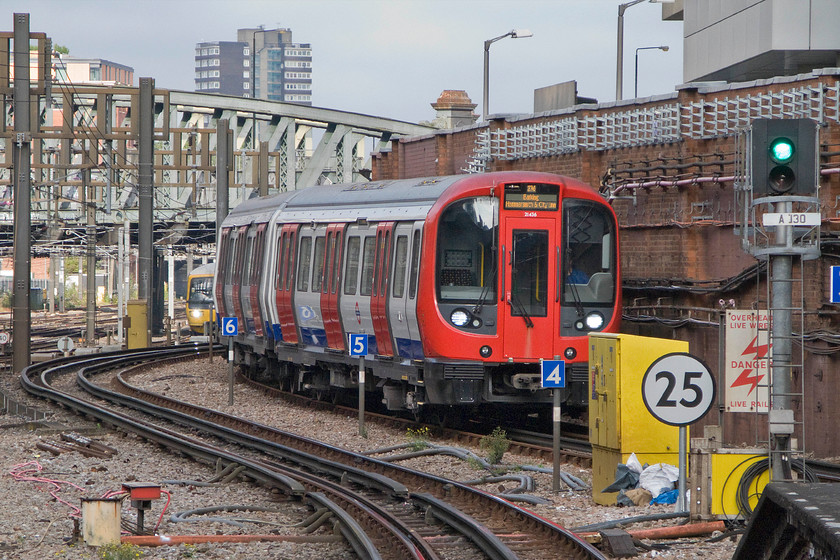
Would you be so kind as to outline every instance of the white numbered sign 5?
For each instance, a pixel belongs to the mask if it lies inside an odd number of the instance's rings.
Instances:
[[[368,335],[364,334],[350,334],[349,338],[350,356],[365,356],[368,352]]]

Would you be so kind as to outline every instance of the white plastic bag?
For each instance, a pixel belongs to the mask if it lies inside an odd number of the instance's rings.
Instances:
[[[639,486],[651,492],[653,498],[655,498],[663,491],[669,491],[674,488],[674,482],[679,481],[679,470],[670,464],[658,463],[648,467],[641,472],[639,480]]]
[[[627,467],[632,471],[641,474],[643,470],[643,466],[642,465],[636,456],[635,453],[631,453],[631,455],[628,459],[626,463]]]

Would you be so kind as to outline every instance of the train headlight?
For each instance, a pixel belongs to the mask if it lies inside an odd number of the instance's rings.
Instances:
[[[585,317],[585,323],[588,330],[597,330],[603,327],[605,322],[604,317],[601,313],[597,312],[592,312]]]
[[[564,355],[567,360],[571,360],[573,359],[577,356],[577,352],[575,348],[571,347],[567,347],[564,352]]]
[[[492,354],[492,348],[489,346],[484,345],[480,349],[480,353],[481,357],[485,358],[489,358]]]
[[[450,316],[450,320],[452,324],[458,327],[462,327],[466,325],[470,320],[470,315],[465,310],[461,309],[457,309],[452,312]]]
[[[198,309],[192,309],[190,312],[190,316],[197,319],[202,317],[202,311]]]

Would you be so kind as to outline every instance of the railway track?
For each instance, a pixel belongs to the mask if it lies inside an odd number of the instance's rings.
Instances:
[[[380,414],[366,410],[365,415],[366,421],[372,421],[384,425],[407,429],[408,428],[426,427],[434,434],[453,441],[479,446],[481,440],[486,434],[423,423],[415,420],[387,414]],[[520,454],[549,462],[553,460],[552,435],[537,432],[511,428],[504,425],[507,434],[511,441],[511,451]],[[292,393],[257,381],[240,373],[237,377],[238,381],[249,385],[268,395],[290,402],[319,409],[333,410],[352,415],[357,414],[357,409],[332,402],[309,397],[299,393]],[[578,437],[571,436],[561,438],[561,462],[591,469],[591,445],[585,440]]]
[[[599,551],[569,532],[499,498],[458,483],[360,455],[225,414],[140,390],[130,384],[130,376],[165,360],[195,359],[197,351],[181,349],[102,355],[84,359],[60,359],[26,369],[21,381],[28,392],[45,398],[205,462],[222,461],[246,466],[247,476],[281,491],[293,500],[327,500],[346,538],[359,558],[438,558],[444,556],[470,558],[603,558]],[[137,418],[137,413],[127,414],[53,387],[53,379],[75,373],[83,389],[101,398],[145,413],[224,440],[224,445],[210,443]],[[122,370],[115,381],[98,382],[99,374],[116,369]],[[252,451],[230,451],[232,444]]]

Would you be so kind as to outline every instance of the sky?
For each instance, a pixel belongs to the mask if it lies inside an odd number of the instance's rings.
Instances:
[[[313,105],[412,122],[429,121],[436,117],[431,106],[445,89],[465,90],[482,114],[484,41],[517,29],[529,29],[534,37],[498,40],[490,48],[489,113],[532,113],[534,89],[572,80],[578,81],[578,94],[603,102],[615,100],[618,0],[0,0],[0,30],[13,31],[15,13],[30,13],[30,32],[44,32],[57,44],[67,47],[72,57],[106,59],[135,68],[135,77],[153,77],[158,88],[194,91],[194,52],[196,43],[207,41],[235,41],[238,27],[290,28],[295,42],[311,44],[313,55]],[[654,49],[639,51],[638,88],[640,97],[669,93],[682,82],[682,22],[661,21],[661,5],[644,2],[626,9],[624,20],[624,98],[633,98],[636,47],[668,45],[668,52]]]

